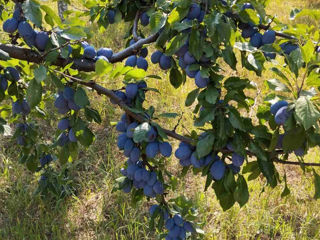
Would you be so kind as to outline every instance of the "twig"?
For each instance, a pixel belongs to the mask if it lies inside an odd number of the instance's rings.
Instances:
[[[176,130],[180,123],[183,117],[183,113],[184,115],[183,111],[178,121],[173,130],[173,132],[176,132]]]
[[[134,20],[132,32],[133,38],[136,42],[137,41],[139,40],[139,37],[137,33],[138,27],[139,18],[140,14],[140,13],[139,9],[136,13],[135,19]]]

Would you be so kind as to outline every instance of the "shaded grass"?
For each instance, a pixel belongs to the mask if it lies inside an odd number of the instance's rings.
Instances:
[[[73,184],[77,190],[71,197],[57,202],[32,195],[39,177],[31,174],[17,161],[18,149],[6,138],[1,138],[0,163],[0,209],[0,239],[135,239],[156,239],[156,235],[148,230],[148,201],[140,202],[136,207],[131,205],[129,196],[120,192],[112,192],[114,180],[121,175],[119,171],[125,160],[123,154],[117,150],[115,143],[117,134],[110,122],[117,120],[122,112],[116,108],[104,97],[92,95],[91,103],[101,114],[104,120],[100,126],[93,123],[92,127],[96,135],[96,141],[90,148],[81,150],[79,157],[76,161],[68,166]],[[204,239],[320,239],[319,231],[320,217],[318,211],[320,203],[312,198],[314,192],[311,173],[307,172],[305,176],[299,167],[285,167],[281,165],[277,165],[278,170],[282,173],[286,172],[291,195],[281,200],[280,196],[284,185],[271,189],[265,186],[265,181],[262,177],[249,183],[250,200],[246,206],[240,209],[237,205],[226,212],[222,211],[212,190],[203,193],[204,179],[198,176],[193,176],[190,172],[178,185],[177,190],[170,193],[170,197],[178,196],[182,193],[192,199],[199,210],[199,221],[203,223],[206,233]],[[193,81],[188,80],[184,86],[175,90],[168,82],[168,76],[163,72],[159,72],[156,64],[149,67],[149,73],[161,75],[162,80],[150,79],[147,85],[160,89],[161,94],[147,93],[147,105],[153,105],[159,113],[164,112],[184,112],[183,119],[177,131],[183,133],[193,130],[191,108],[184,107],[184,101],[189,91],[195,87]],[[124,43],[123,35],[126,25],[113,25],[107,33],[94,35],[90,41],[95,46],[110,46],[118,51]],[[270,1],[270,13],[277,13],[283,21],[291,8],[304,6],[315,1],[306,1],[290,0],[285,3],[279,0]],[[264,80],[273,77],[268,71],[261,79],[238,68],[238,74],[256,82],[260,88],[264,89]],[[98,79],[111,88],[118,88],[122,86],[121,79]],[[180,171],[175,158],[167,160],[166,164],[171,172],[176,173]],[[168,128],[173,128],[178,120],[160,120],[162,125]],[[319,155],[319,150],[310,152],[305,161],[314,161]],[[58,115],[44,124],[56,128]],[[227,75],[235,74],[228,70]]]

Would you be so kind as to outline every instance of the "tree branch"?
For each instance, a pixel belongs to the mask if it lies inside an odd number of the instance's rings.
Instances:
[[[138,27],[139,18],[140,14],[140,13],[139,9],[136,13],[135,19],[134,19],[132,32],[133,38],[136,41],[140,40],[139,39],[139,37],[137,33]]]
[[[8,53],[10,57],[17,59],[40,64],[44,61],[44,57],[39,53],[31,49],[24,48],[17,46],[9,44],[0,44],[0,49]],[[149,44],[156,41],[160,33],[156,33],[146,38],[138,40],[137,42],[125,49],[119,52],[114,54],[110,60],[111,63],[121,62],[124,59],[134,54],[146,44]],[[89,72],[95,71],[95,61],[86,59],[76,59],[68,58],[70,59],[65,59],[58,57],[56,61],[51,64],[53,65],[63,67],[73,62],[72,68],[80,71]]]

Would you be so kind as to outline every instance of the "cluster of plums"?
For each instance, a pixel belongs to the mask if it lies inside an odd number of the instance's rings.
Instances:
[[[144,70],[147,71],[148,67],[148,63],[146,59],[145,58],[147,57],[148,53],[148,49],[146,48],[142,48],[139,53],[138,55],[132,55],[128,57],[125,63],[125,66],[136,67]],[[137,42],[133,39],[131,39],[129,43],[129,46],[131,46]]]
[[[49,36],[47,32],[34,30],[30,24],[22,17],[22,12],[21,3],[16,3],[14,13],[12,18],[6,20],[3,24],[3,30],[8,33],[12,34],[18,30],[19,35],[23,38],[27,45],[31,47],[35,47],[40,51],[44,51],[48,42],[49,42]]]
[[[162,208],[158,205],[152,205],[149,210],[150,215],[152,218],[154,214],[158,211],[158,216],[161,216],[165,222],[165,227],[168,231],[168,232],[165,238],[167,240],[182,240],[186,239],[187,232],[193,233],[195,230],[191,222],[187,221],[186,221],[178,214],[176,214],[172,217],[170,217],[167,210],[163,208]]]
[[[132,163],[132,162],[128,160],[127,163],[127,168],[125,169],[121,169],[121,173],[125,176],[132,181],[134,187],[138,189],[143,189],[144,196],[145,195],[149,197],[156,197],[156,195],[160,194],[160,195],[164,193],[164,187],[163,183],[159,180],[157,174],[153,171],[149,171],[144,167],[142,162],[140,161],[135,162],[137,163]],[[126,185],[128,186],[122,190],[127,193],[131,191],[132,186],[130,185]]]
[[[86,41],[82,42],[82,46],[84,49],[83,57],[87,59],[93,60],[97,60],[101,59],[108,62],[110,61],[113,55],[113,53],[112,49],[108,48],[101,48],[96,51],[96,49],[92,46],[85,42]]]
[[[173,217],[168,219],[165,224],[165,227],[168,231],[168,233],[165,239],[168,240],[182,240],[186,239],[187,232],[193,233],[195,230],[190,222],[184,220],[179,214],[175,214]]]
[[[26,99],[21,100],[19,99],[17,100],[16,101],[12,103],[12,112],[13,114],[17,114],[28,115],[29,114],[31,110],[30,111],[30,107]]]
[[[288,102],[284,100],[281,100],[271,105],[270,111],[274,116],[274,117],[276,124],[280,125],[284,125],[285,123],[291,115],[292,113],[288,108]],[[280,134],[278,140],[276,147],[276,148],[281,149],[283,148],[283,139],[286,133],[282,134]],[[295,155],[298,156],[304,156],[305,154],[305,150],[301,147],[295,150],[294,151]]]
[[[61,114],[65,114],[72,110],[77,111],[81,109],[81,107],[76,104],[74,100],[75,90],[72,88],[68,86],[64,86],[66,87],[61,91],[59,92],[57,97],[54,103],[54,106],[59,110],[57,111]]]
[[[8,81],[11,81],[16,82],[20,79],[20,75],[18,70],[16,68],[10,67],[8,67],[4,69],[4,74],[0,74],[0,90],[4,91],[3,92],[7,90],[8,86]]]
[[[147,87],[147,83],[143,80],[141,81],[137,83],[131,83],[127,84],[124,92],[119,90],[114,91],[115,95],[119,98],[126,104],[130,106],[135,101],[133,100],[137,99],[141,102],[145,101],[144,100],[143,94],[144,96],[144,91]],[[111,99],[111,103],[115,104],[117,103],[115,100]]]
[[[167,70],[171,68],[172,66],[172,62],[173,60],[171,56],[168,56],[162,52],[158,50],[151,55],[151,62],[154,64],[159,64],[160,68],[163,70]]]
[[[58,129],[62,131],[63,131],[60,135],[58,139],[58,145],[62,147],[63,146],[70,142],[77,142],[77,137],[76,139],[75,131],[70,124],[70,120],[68,118],[64,118],[60,120],[58,124]]]
[[[245,38],[250,38],[250,44],[254,47],[259,48],[267,44],[273,44],[276,40],[276,32],[273,30],[268,30],[264,32],[264,34],[259,33],[258,30],[257,26],[251,23],[244,23],[240,22],[238,26],[242,31],[242,37]],[[286,42],[281,44],[280,46],[284,53],[289,55],[291,52],[298,48],[298,44],[294,44],[289,41]],[[253,5],[249,3],[245,3],[242,7],[242,10],[249,9],[254,9]],[[272,53],[264,52],[265,56],[271,58],[269,59],[273,59],[276,57],[276,53]]]

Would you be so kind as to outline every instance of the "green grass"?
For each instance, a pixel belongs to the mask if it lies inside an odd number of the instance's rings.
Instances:
[[[33,239],[56,239],[60,240],[69,239],[115,239],[120,240],[135,239],[156,239],[156,233],[150,232],[148,228],[148,207],[152,204],[145,201],[141,202],[135,207],[131,205],[129,196],[120,192],[112,192],[114,180],[121,175],[119,171],[126,158],[117,149],[115,143],[117,135],[110,122],[117,121],[122,111],[113,107],[105,97],[92,95],[91,101],[94,107],[99,110],[104,120],[101,125],[91,125],[96,134],[96,142],[88,149],[83,149],[79,154],[79,158],[73,163],[68,164],[69,173],[76,191],[72,196],[57,202],[52,199],[42,199],[38,196],[33,196],[39,176],[32,175],[17,160],[19,150],[9,138],[1,136],[0,153],[0,239]],[[311,172],[307,171],[305,176],[299,167],[292,167],[277,165],[278,170],[282,173],[286,172],[291,195],[281,200],[280,196],[284,185],[280,185],[274,189],[265,186],[264,178],[249,182],[250,199],[247,205],[240,209],[237,205],[224,213],[216,199],[213,190],[203,193],[204,179],[189,173],[184,180],[179,183],[177,190],[171,193],[169,197],[178,196],[183,193],[194,201],[199,210],[199,221],[204,224],[206,239],[320,239],[320,217],[319,213],[320,203],[312,199],[314,192]],[[188,81],[183,87],[176,89],[169,85],[166,74],[157,70],[159,69],[153,64],[148,72],[162,76],[164,80],[148,80],[149,86],[161,89],[161,96],[148,92],[147,105],[154,105],[158,112],[184,112],[183,119],[177,131],[185,134],[193,128],[191,109],[184,106],[184,100],[190,90],[194,88],[192,81]],[[125,25],[116,25],[107,33],[94,35],[90,42],[97,47],[102,46],[109,46],[117,50],[122,48]],[[317,1],[306,1],[292,0],[284,2],[280,0],[270,1],[270,13],[277,14],[284,22],[291,8],[307,6],[312,7],[319,6]],[[273,76],[268,71],[260,79],[251,73],[246,73],[239,68],[238,73],[242,76],[256,82],[262,90],[264,86],[263,81]],[[43,134],[51,136],[56,125],[56,117],[42,123],[46,130]],[[103,84],[111,88],[121,87],[121,79],[106,79],[98,79]],[[167,163],[169,170],[173,173],[179,173],[180,169],[175,158],[171,158]],[[320,150],[314,150],[307,155],[306,161],[318,160]],[[160,123],[167,128],[173,128],[177,120],[168,121],[164,120]],[[290,160],[296,160],[292,155]]]

